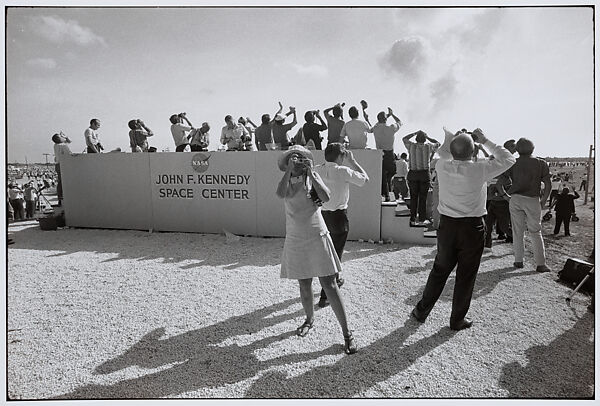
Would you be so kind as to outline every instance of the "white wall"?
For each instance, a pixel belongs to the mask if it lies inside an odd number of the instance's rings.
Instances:
[[[274,193],[283,173],[277,168],[278,151],[244,152],[228,152],[212,151],[203,154],[206,164],[193,166],[201,160],[197,153],[126,153],[84,154],[65,158],[61,164],[66,222],[68,226],[128,229],[153,229],[159,231],[174,231],[220,233],[226,230],[239,235],[285,236],[285,217],[283,203]],[[378,240],[380,236],[380,200],[381,152],[374,150],[356,150],[354,156],[370,175],[371,181],[361,188],[351,186],[348,214],[350,223],[350,239],[360,238]],[[322,151],[313,151],[316,165],[324,162]],[[223,175],[234,184],[209,184],[218,179]]]

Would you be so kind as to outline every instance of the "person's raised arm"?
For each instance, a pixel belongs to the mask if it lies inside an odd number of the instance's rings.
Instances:
[[[449,131],[446,127],[442,127],[445,134],[445,136],[443,144],[439,147],[437,151],[440,158],[445,159],[451,159],[452,157],[450,149],[450,144],[454,136],[454,134]]]
[[[512,154],[508,150],[501,146],[497,145],[488,139],[484,134],[481,129],[477,128],[473,130],[473,134],[480,143],[490,149],[495,158],[496,159],[480,161],[486,168],[486,178],[493,178],[501,174],[510,168],[516,161]],[[550,192],[548,189],[548,196]]]
[[[278,197],[283,198],[287,195],[287,191],[288,189],[291,176],[291,172],[292,164],[288,162],[287,168],[282,178],[279,183],[277,188],[276,193]]]
[[[395,115],[394,115],[393,111],[389,106],[388,108],[388,117],[390,117],[391,116],[395,121],[398,127],[398,130],[402,125],[402,123],[400,119]]]
[[[258,126],[254,123],[252,121],[249,117],[246,117],[246,121],[252,126],[254,127],[255,130],[257,127]]]
[[[363,108],[362,111],[364,120],[365,120],[369,127],[370,128],[372,128],[372,126],[369,120],[368,115],[365,108]]]
[[[271,124],[275,121],[275,117],[283,111],[283,106],[281,102],[278,102],[279,108],[273,116],[274,117],[270,120],[270,124]]]
[[[369,178],[367,173],[362,167],[355,159],[351,150],[346,150],[344,158],[348,161],[348,165],[350,168],[364,176],[365,183],[369,181]]]
[[[139,123],[142,128],[147,132],[147,136],[149,137],[154,135],[151,129],[147,127],[143,121],[141,120],[139,120]]]
[[[329,113],[334,109],[332,108],[336,107],[334,106],[327,108],[323,110],[323,114],[327,117],[327,116],[331,116],[333,115]]]
[[[312,185],[319,199],[324,203],[329,201],[330,197],[330,191],[323,181],[319,174],[314,171],[310,163],[307,169],[307,176],[311,179]]]
[[[321,125],[319,128],[320,131],[327,129],[327,125],[321,116],[319,110],[318,111],[317,109],[315,114],[318,120],[320,121]]]
[[[418,134],[421,130],[418,130],[418,131],[405,135],[402,139],[403,142],[405,143],[410,140],[410,139]]]
[[[183,118],[183,120],[185,120],[189,127],[192,127],[190,128],[194,129],[194,126],[193,125],[186,116],[185,113],[179,116]]]

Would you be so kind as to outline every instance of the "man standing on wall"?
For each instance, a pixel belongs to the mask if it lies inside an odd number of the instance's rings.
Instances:
[[[100,127],[100,119],[92,119],[90,122],[90,127],[85,130],[84,135],[85,140],[87,148],[87,153],[99,153],[104,149],[102,145],[99,140],[98,132],[97,131]]]
[[[437,234],[437,253],[421,299],[411,313],[420,322],[424,322],[442,293],[448,277],[456,266],[456,273],[450,321],[450,329],[459,330],[471,327],[472,322],[465,317],[469,309],[474,285],[484,247],[485,228],[484,217],[486,213],[486,183],[506,170],[516,161],[510,152],[488,140],[480,129],[473,130],[473,135],[493,153],[494,159],[488,158],[473,161],[474,141],[470,134],[460,132],[455,136],[444,128],[446,135],[444,144],[439,151],[440,158],[436,164],[436,171],[439,183],[439,202],[440,222]]]
[[[288,135],[288,131],[292,129],[297,123],[296,111],[294,107],[290,107],[289,112],[284,116],[280,114],[276,114],[274,120],[274,125],[272,126],[272,130],[273,138],[275,143],[280,145],[281,150],[287,150],[290,144]],[[287,124],[284,124],[285,118],[293,113],[293,121]]]
[[[395,158],[393,150],[394,146],[394,141],[395,135],[400,128],[402,124],[399,118],[394,115],[392,109],[388,107],[388,113],[383,112],[379,112],[377,116],[378,122],[373,128],[373,132],[375,140],[376,148],[383,151],[382,168],[382,175],[381,192],[382,196],[386,202],[390,200],[389,193],[391,190],[391,180],[396,171]],[[386,123],[390,115],[396,122],[388,126]]]
[[[326,109],[323,111],[325,118],[327,122],[328,134],[328,138],[327,140],[328,144],[335,142],[343,143],[343,139],[340,138],[341,131],[344,125],[343,116],[343,109],[344,103],[339,103],[334,106]],[[334,114],[330,114],[331,111]]]
[[[367,122],[358,118],[359,114],[358,109],[353,105],[348,111],[351,120],[345,123],[341,131],[340,136],[341,140],[347,139],[349,149],[366,149],[367,143],[367,133],[373,133],[373,130]],[[365,113],[363,108],[363,117]]]
[[[225,117],[226,126],[222,128],[221,136],[220,140],[221,144],[225,145],[227,151],[239,151],[243,149],[243,139],[250,136],[246,128],[241,124],[235,122],[230,114]]]
[[[322,141],[323,139],[320,134],[320,131],[323,131],[327,129],[327,125],[325,123],[318,110],[313,111],[311,110],[305,113],[304,117],[306,122],[303,126],[302,129],[304,136],[304,138],[307,143],[311,140],[313,140],[316,150],[322,150]],[[315,116],[320,122],[320,124],[315,123]]]
[[[347,210],[349,198],[349,183],[362,187],[369,179],[367,173],[358,163],[350,150],[346,150],[342,143],[330,143],[324,151],[325,164],[317,166],[315,170],[321,177],[323,181],[330,191],[330,200],[322,204],[321,213],[331,236],[338,257],[341,261],[349,230],[349,224],[347,214]],[[329,304],[324,290],[322,289],[318,305],[323,308]],[[345,281],[336,273],[338,287],[342,286]],[[345,161],[348,165],[342,165]]]
[[[147,138],[153,136],[152,130],[148,128],[142,120],[138,119],[128,121],[128,126],[130,129],[129,133],[130,145],[132,152],[148,152],[148,143]]]
[[[426,226],[430,224],[426,217],[426,202],[431,180],[430,173],[430,161],[433,155],[440,146],[439,142],[432,138],[428,137],[424,131],[420,130],[402,137],[409,156],[409,171],[407,177],[410,190],[410,226],[422,225]],[[416,143],[409,140],[416,135]],[[419,222],[417,224],[417,213]],[[424,143],[427,141],[431,143]]]
[[[184,152],[186,147],[189,145],[188,136],[188,132],[195,129],[186,116],[186,113],[181,113],[179,114],[173,114],[169,119],[172,124],[170,128],[176,147],[176,152]],[[188,127],[182,124],[183,120],[187,121]]]
[[[56,187],[59,207],[62,205],[63,195],[62,181],[60,167],[60,162],[63,156],[67,155],[71,155],[71,151],[68,145],[71,141],[68,137],[64,136],[62,132],[52,135],[52,140],[54,143],[54,152],[55,168],[57,175],[57,189]]]

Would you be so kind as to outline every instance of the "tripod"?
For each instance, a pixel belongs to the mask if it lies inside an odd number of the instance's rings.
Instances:
[[[592,267],[585,277],[583,279],[565,300],[568,304],[570,302],[572,298],[575,294],[581,287],[594,273],[595,267]]]

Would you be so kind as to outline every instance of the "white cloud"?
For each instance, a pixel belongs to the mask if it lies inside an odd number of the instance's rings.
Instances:
[[[82,26],[75,20],[67,20],[54,16],[40,16],[32,18],[32,27],[35,32],[48,40],[55,43],[73,43],[84,46],[92,45],[96,44],[106,46],[104,38],[94,33],[89,28]]]
[[[327,68],[323,66],[315,64],[306,66],[300,64],[294,63],[290,63],[290,66],[295,69],[297,73],[304,75],[318,76],[321,77],[327,76],[329,72]]]
[[[27,65],[35,68],[48,69],[48,70],[56,68],[57,64],[57,63],[54,59],[50,58],[36,58],[32,59],[29,59],[26,63]]]
[[[411,36],[395,41],[391,48],[379,59],[379,63],[382,68],[389,73],[397,74],[404,78],[412,80],[421,79],[423,70],[427,67],[429,58],[428,57],[427,42],[423,37],[417,36]]]

